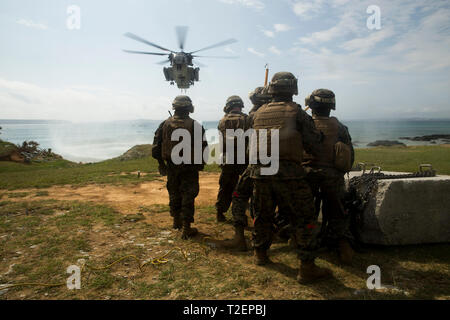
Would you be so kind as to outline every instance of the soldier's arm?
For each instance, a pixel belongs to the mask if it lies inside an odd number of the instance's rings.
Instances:
[[[298,105],[299,109],[297,116],[297,126],[302,135],[303,145],[306,152],[310,154],[317,154],[318,149],[323,139],[323,135],[322,132],[316,129],[314,122],[311,116],[310,116],[302,109],[300,105]]]
[[[351,153],[351,163],[353,167],[354,159],[354,150],[350,134],[349,133],[348,129],[346,126],[339,122],[338,133],[338,141],[340,141],[344,143],[350,147]]]
[[[163,126],[165,122],[164,120],[159,126],[155,133],[153,142],[152,153],[152,157],[156,159],[160,164],[163,163],[162,154],[162,150],[163,130]]]

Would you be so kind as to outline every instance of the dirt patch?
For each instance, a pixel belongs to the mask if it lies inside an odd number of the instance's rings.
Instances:
[[[140,207],[160,204],[163,205],[168,205],[169,201],[168,193],[166,187],[167,177],[161,177],[155,180],[142,183],[138,185],[113,186],[107,185],[99,185],[95,184],[79,187],[69,185],[61,186],[55,186],[45,189],[29,189],[17,190],[14,192],[29,192],[30,196],[22,197],[20,201],[32,200],[37,191],[47,191],[48,195],[38,197],[42,200],[48,199],[77,201],[91,201],[106,204],[125,214],[136,213]],[[196,201],[196,206],[209,206],[215,203],[218,187],[219,174],[200,172],[200,191]]]

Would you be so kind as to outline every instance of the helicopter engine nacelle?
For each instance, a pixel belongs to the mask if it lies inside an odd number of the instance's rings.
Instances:
[[[173,75],[173,71],[171,67],[164,67],[163,70],[164,75],[166,79],[166,81],[173,81],[175,80]]]

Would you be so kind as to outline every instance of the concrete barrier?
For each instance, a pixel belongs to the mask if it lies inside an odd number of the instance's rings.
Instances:
[[[377,188],[373,191],[369,202],[365,210],[358,232],[363,242],[368,244],[399,245],[450,242],[450,176],[441,176],[422,178],[382,179],[377,181]],[[351,172],[350,177],[361,174],[361,172]],[[397,172],[382,172],[386,174],[400,174]]]

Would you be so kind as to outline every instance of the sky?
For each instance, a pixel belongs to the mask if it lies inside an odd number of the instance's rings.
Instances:
[[[140,0],[118,1],[96,0],[1,0],[0,8],[0,119],[52,119],[78,121],[99,121],[166,118],[173,99],[182,92],[166,82],[160,65],[161,57],[125,53],[121,50],[159,51],[122,35],[129,31],[160,45],[177,50],[175,26],[190,26],[184,50],[191,51],[234,37],[239,42],[204,52],[209,55],[232,55],[240,58],[227,60],[201,58],[200,81],[187,91],[195,106],[193,118],[204,121],[221,119],[226,97],[237,94],[243,98],[246,112],[252,107],[247,93],[264,83],[264,66],[268,63],[271,77],[277,71],[291,71],[298,79],[300,94],[293,99],[304,106],[304,97],[319,87],[335,91],[337,101],[334,115],[342,119],[450,118],[450,1],[379,1],[321,0],[307,1],[285,0]],[[80,9],[80,29],[69,29],[66,24],[71,15],[67,8],[74,5]],[[374,11],[368,10],[371,5],[379,8],[380,28],[372,28]]]

